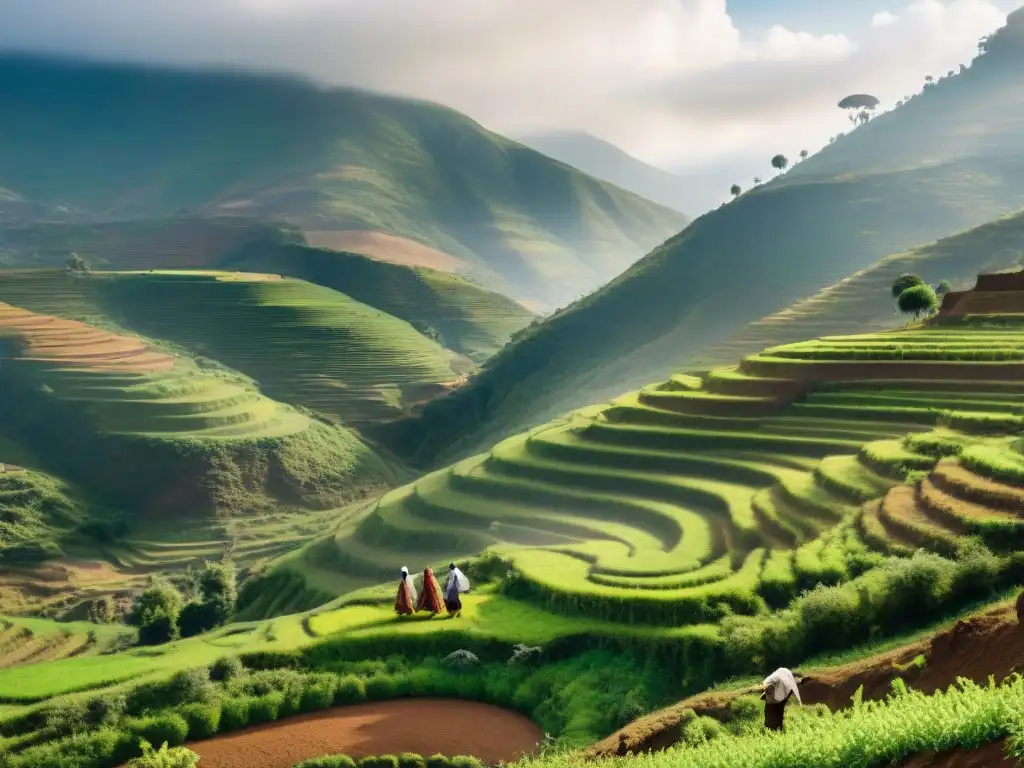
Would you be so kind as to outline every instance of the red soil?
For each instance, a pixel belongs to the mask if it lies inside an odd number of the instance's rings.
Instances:
[[[310,245],[344,251],[361,253],[381,261],[405,265],[426,267],[446,272],[455,273],[466,267],[465,262],[444,252],[414,241],[394,235],[379,232],[355,230],[343,231],[309,231],[303,232]]]
[[[956,749],[940,753],[929,752],[920,754],[898,764],[898,768],[996,768],[1018,766],[1019,762],[1004,756],[1005,741],[999,740],[974,750],[969,750]]]
[[[174,365],[174,357],[150,351],[138,339],[105,332],[79,322],[29,312],[20,308],[0,303],[0,332],[6,330],[20,341],[19,359],[63,366],[127,372],[144,372],[171,369]]]
[[[998,682],[1014,672],[1024,672],[1024,627],[1018,625],[1013,605],[1004,605],[961,621],[931,638],[847,665],[815,671],[806,675],[799,686],[804,704],[824,704],[834,711],[847,707],[857,689],[863,685],[864,700],[884,698],[891,690],[891,681],[899,676],[912,688],[928,693],[946,688],[962,677],[984,685],[991,674]],[[754,690],[737,690],[698,695],[636,721],[586,750],[590,758],[663,749],[677,742],[680,736],[679,713],[688,707],[699,713],[717,717],[725,716],[732,700]],[[910,763],[906,766],[945,768],[1004,764],[997,762],[947,762],[974,758],[968,756],[981,752],[976,750],[972,753],[954,752],[928,758],[934,762]],[[925,667],[902,670],[896,665],[905,665],[920,655],[927,657]]]
[[[300,716],[187,745],[200,756],[202,768],[290,768],[301,760],[329,754],[346,754],[354,758],[411,751],[426,756],[438,753],[449,755],[472,755],[490,764],[511,760],[535,750],[543,735],[538,727],[521,715],[492,706],[471,702],[447,700],[400,700],[339,708],[315,714]]]

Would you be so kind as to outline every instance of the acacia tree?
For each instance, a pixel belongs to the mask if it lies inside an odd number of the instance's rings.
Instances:
[[[860,93],[862,94],[852,94],[842,99],[838,104],[839,108],[847,111],[850,121],[855,125],[861,124],[867,121],[861,116],[866,114],[869,120],[871,114],[879,105],[879,99],[873,95]]]
[[[730,189],[730,194],[735,198],[739,196],[742,192],[741,187],[737,184],[733,184]]]
[[[788,158],[781,154],[776,154],[771,160],[771,164],[773,168],[780,172],[784,170],[789,164]]]
[[[762,181],[760,177],[754,177],[753,181],[753,185],[755,186],[759,185],[763,182]]]
[[[923,283],[911,286],[900,294],[897,301],[900,311],[908,314],[913,312],[915,321],[919,319],[921,313],[931,314],[938,306],[939,301],[935,291],[931,286]]]

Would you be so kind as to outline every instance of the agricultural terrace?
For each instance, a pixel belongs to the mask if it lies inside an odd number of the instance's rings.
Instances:
[[[826,338],[770,349],[701,378],[681,375],[499,443],[487,454],[470,458],[388,493],[353,533],[337,536],[338,567],[385,580],[403,565],[444,563],[489,548],[515,565],[506,592],[555,612],[616,622],[668,626],[715,623],[732,614],[754,615],[787,605],[806,588],[844,583],[881,564],[887,554],[908,555],[919,546],[951,557],[965,536],[977,534],[1000,556],[1014,553],[1024,523],[1015,513],[1024,498],[1012,483],[1024,480],[1021,442],[1002,436],[1021,428],[1024,399],[1024,334],[1019,326],[992,328],[981,321],[949,327],[939,325],[871,335]]]
[[[167,339],[203,353],[254,378],[270,396],[305,406],[354,424],[402,415],[412,404],[444,392],[446,384],[457,379],[451,354],[405,322],[336,291],[299,280],[226,273],[119,274],[100,286],[107,301],[118,309],[129,325],[156,337]]]

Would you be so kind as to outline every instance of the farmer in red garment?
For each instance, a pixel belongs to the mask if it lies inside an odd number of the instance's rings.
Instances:
[[[407,567],[402,567],[400,580],[395,605],[395,610],[398,615],[403,616],[414,614],[414,606],[417,600],[417,593],[411,578]]]
[[[442,607],[442,599],[440,586],[434,576],[431,568],[427,567],[424,571],[420,595],[415,607],[417,612],[422,611],[427,611],[433,614],[441,613]]]

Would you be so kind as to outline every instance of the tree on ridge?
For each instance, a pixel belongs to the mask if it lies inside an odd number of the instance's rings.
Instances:
[[[929,314],[938,308],[939,302],[936,292],[930,285],[921,283],[909,287],[900,294],[897,301],[900,312],[909,313],[913,312],[915,321],[919,319],[921,313]]]
[[[896,278],[892,284],[891,291],[894,298],[898,298],[904,291],[911,287],[922,284],[924,281],[917,275],[909,273],[905,273]]]
[[[733,184],[730,189],[730,193],[734,198],[739,196],[742,191],[741,187],[737,184]]]
[[[777,154],[771,160],[772,167],[781,172],[788,166],[789,162],[785,155]]]

